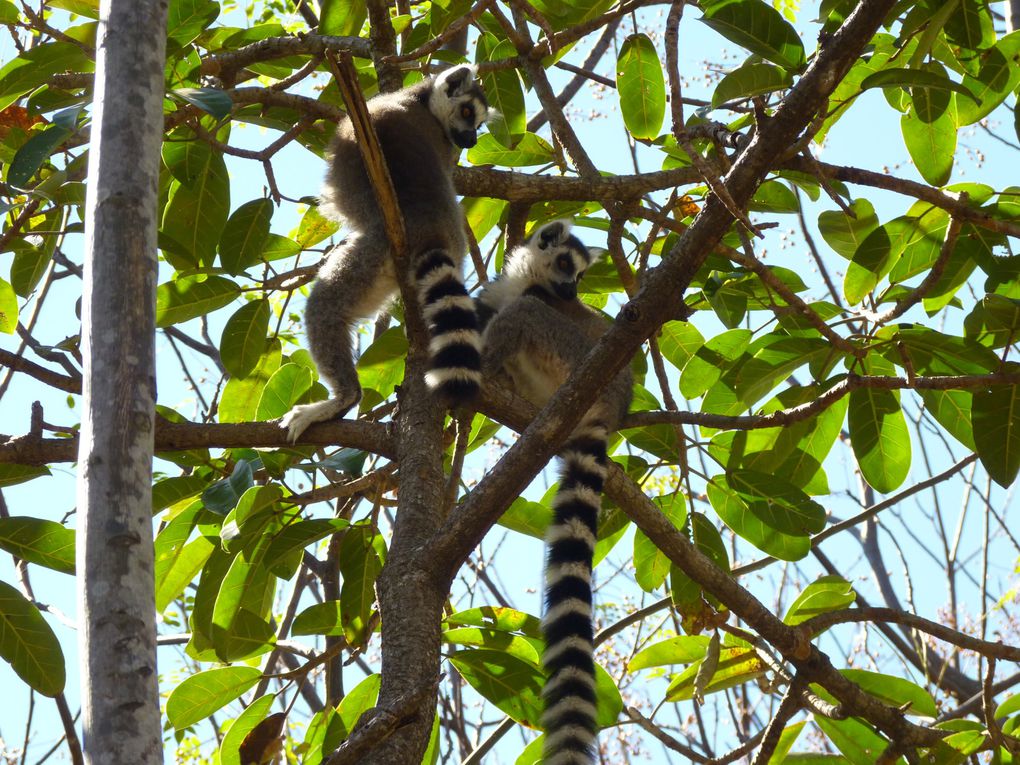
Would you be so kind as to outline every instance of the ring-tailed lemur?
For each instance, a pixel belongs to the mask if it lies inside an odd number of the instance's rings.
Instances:
[[[592,566],[602,489],[607,467],[607,440],[626,414],[632,397],[632,378],[628,367],[615,377],[564,444],[560,456],[560,485],[554,501],[554,518],[548,530],[543,628],[546,644],[543,662],[547,672],[542,723],[546,735],[543,759],[544,765],[582,765],[593,761],[597,729],[593,649]],[[606,331],[606,319],[577,299],[577,283],[593,259],[582,242],[570,233],[570,221],[554,221],[538,229],[528,240],[509,255],[502,276],[490,284],[478,298],[478,314],[483,326],[483,378],[508,380],[513,390],[536,405],[543,406]]]
[[[459,150],[476,144],[478,130],[489,116],[488,103],[471,66],[457,66],[435,77],[394,93],[376,96],[368,102],[368,110],[388,167],[406,229],[409,260],[431,336],[427,383],[452,403],[471,399],[480,384],[480,340],[474,305],[464,286],[460,267],[467,249],[463,217],[451,177]],[[330,163],[322,194],[324,212],[344,220],[351,232],[329,255],[308,297],[305,316],[308,345],[322,376],[333,390],[332,399],[295,407],[280,421],[292,442],[311,424],[341,416],[360,401],[361,391],[353,359],[352,331],[357,320],[372,316],[391,301],[397,290],[395,267],[383,217],[368,179],[349,117],[340,122],[328,159]]]

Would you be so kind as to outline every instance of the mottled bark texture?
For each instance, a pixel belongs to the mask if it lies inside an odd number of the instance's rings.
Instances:
[[[104,0],[101,4],[86,211],[86,243],[81,347],[84,359],[83,411],[79,456],[78,501],[78,572],[81,672],[85,762],[109,765],[138,765],[163,762],[156,662],[151,486],[155,393],[154,344],[156,276],[157,186],[163,125],[162,110],[167,0]]]

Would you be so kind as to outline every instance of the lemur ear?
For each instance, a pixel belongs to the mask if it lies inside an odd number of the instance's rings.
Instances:
[[[543,250],[547,249],[550,245],[557,245],[566,242],[569,237],[572,226],[572,221],[565,219],[560,219],[546,224],[539,228],[534,235],[537,238],[539,249]]]
[[[442,89],[446,94],[448,98],[465,92],[475,78],[476,67],[469,65],[463,65],[442,71],[436,78],[436,87]]]

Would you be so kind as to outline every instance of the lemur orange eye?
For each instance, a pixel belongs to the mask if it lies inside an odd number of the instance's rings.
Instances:
[[[471,119],[473,116],[473,111],[468,105],[463,105],[460,110],[461,117],[465,119]]]

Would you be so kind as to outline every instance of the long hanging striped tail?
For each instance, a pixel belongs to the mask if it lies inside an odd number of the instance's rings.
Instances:
[[[449,403],[456,404],[470,401],[479,390],[481,383],[481,340],[474,302],[465,289],[460,269],[445,250],[435,249],[424,252],[417,262],[415,276],[424,316],[430,329],[430,368],[426,375],[426,383]]]
[[[593,656],[592,565],[603,484],[606,476],[608,431],[604,425],[597,423],[584,426],[569,439],[561,452],[560,485],[554,501],[554,519],[547,532],[546,605],[543,628],[546,645],[543,662],[548,674],[543,694],[544,708],[542,723],[545,732],[543,765],[587,765],[594,761],[594,748],[598,728],[596,720],[595,668]]]

